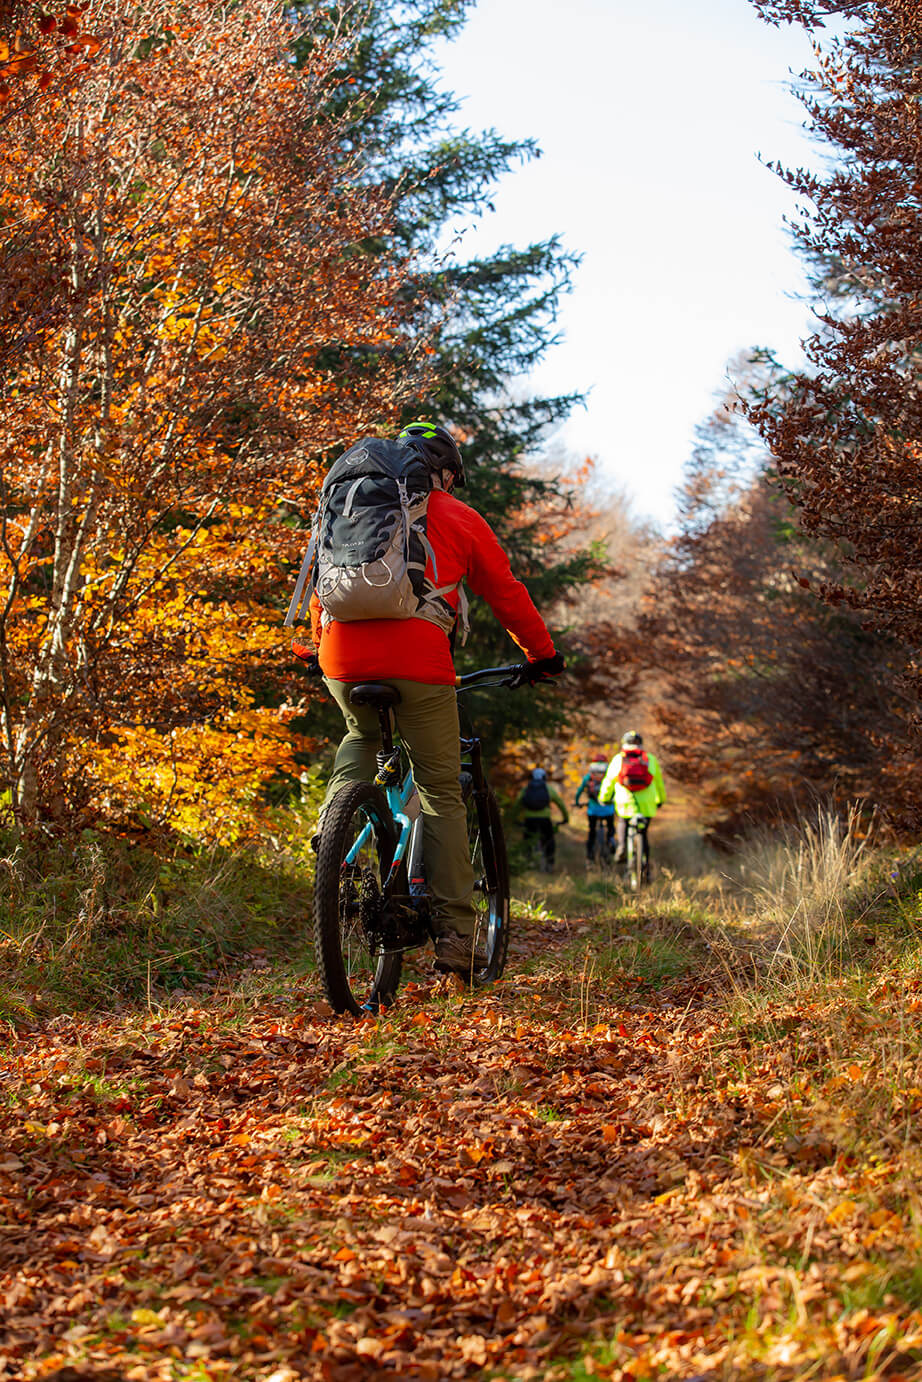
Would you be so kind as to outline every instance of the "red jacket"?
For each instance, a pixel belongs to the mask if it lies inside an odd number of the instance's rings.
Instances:
[[[429,498],[427,536],[436,555],[439,587],[464,579],[471,591],[484,597],[496,616],[531,661],[553,656],[555,649],[546,627],[522,583],[513,577],[507,557],[491,528],[478,513],[449,493],[435,489]],[[320,605],[315,593],[310,603],[312,633],[323,674],[334,680],[405,679],[434,684],[453,684],[456,678],[447,633],[426,619],[334,621],[322,627]],[[454,590],[445,597],[457,609],[458,597]],[[433,576],[430,563],[426,574]]]

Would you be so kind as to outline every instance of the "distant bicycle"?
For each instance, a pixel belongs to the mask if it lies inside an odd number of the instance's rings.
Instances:
[[[534,829],[530,829],[523,823],[523,847],[527,860],[527,866],[537,872],[549,873],[553,872],[554,865],[551,859],[549,851],[550,847],[549,841]],[[553,834],[559,829],[559,824],[555,822],[552,826]]]
[[[650,848],[648,835],[649,817],[636,814],[627,819],[624,871],[631,890],[635,892],[650,883]]]
[[[605,872],[614,866],[614,847],[612,842],[608,839],[606,831],[602,828],[605,818],[601,818],[600,823],[600,828],[594,833],[590,842],[587,846],[587,867],[596,866]]]
[[[399,702],[399,689],[385,683],[362,683],[351,688],[350,702],[378,709],[381,738],[375,781],[354,782],[340,788],[326,809],[318,850],[314,907],[315,950],[327,998],[336,1012],[372,1013],[393,1002],[400,980],[404,953],[432,939],[431,899],[424,874],[422,856],[422,822],[413,775],[392,735],[391,708]],[[469,977],[478,985],[501,977],[509,943],[509,872],[500,811],[494,792],[485,778],[480,739],[474,733],[462,739],[462,796],[467,806],[469,843],[474,870],[475,948],[486,956],[486,965]],[[484,669],[457,678],[458,693],[482,686],[516,687],[528,683],[524,664]]]

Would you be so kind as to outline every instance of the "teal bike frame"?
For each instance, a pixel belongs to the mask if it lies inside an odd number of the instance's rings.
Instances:
[[[407,771],[402,783],[396,785],[391,775],[399,772],[399,751],[393,750],[384,764],[380,763],[375,783],[384,788],[390,812],[399,833],[392,861],[383,891],[385,895],[390,892],[404,858],[408,855],[407,869],[412,891],[423,883],[422,866],[422,826],[418,795],[411,770]],[[363,847],[369,843],[374,827],[370,822],[365,824],[344,859],[344,867],[355,863]]]
[[[398,948],[424,943],[428,936],[429,898],[423,866],[423,824],[417,791],[411,768],[404,772],[400,747],[394,743],[390,708],[380,703],[378,707],[381,744],[377,754],[377,769],[374,782],[385,794],[389,812],[397,831],[397,841],[387,875],[379,892],[382,914],[388,910],[393,899],[396,911],[404,915],[404,944]],[[485,800],[488,789],[483,770],[479,738],[461,736],[463,799]],[[456,689],[461,692],[482,686],[509,685],[522,669],[520,664],[485,669],[457,677]],[[374,829],[374,823],[367,820],[342,859],[343,869],[353,866],[370,842]],[[496,871],[491,844],[487,838],[485,866],[491,879]],[[406,882],[410,896],[405,896]]]

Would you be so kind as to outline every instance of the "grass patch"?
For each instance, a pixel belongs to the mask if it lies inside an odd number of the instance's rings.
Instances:
[[[295,852],[268,848],[196,849],[172,842],[167,853],[131,844],[121,839],[85,831],[75,845],[56,843],[34,852],[8,838],[0,861],[6,885],[0,895],[0,1018],[14,1023],[57,1012],[117,1007],[128,1003],[153,1004],[200,986],[215,989],[245,954],[256,968],[296,955],[306,963],[305,933],[311,905],[310,863]]]

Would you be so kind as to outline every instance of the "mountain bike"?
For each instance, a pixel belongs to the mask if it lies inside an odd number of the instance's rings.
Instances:
[[[325,811],[318,849],[314,905],[314,947],[327,997],[336,1012],[373,1013],[395,1001],[405,953],[433,939],[431,896],[424,876],[419,796],[402,748],[394,742],[391,710],[400,700],[398,688],[385,683],[359,683],[350,689],[351,704],[372,706],[379,712],[380,738],[375,781],[355,782],[340,788]],[[475,947],[487,957],[484,967],[470,975],[472,984],[484,984],[501,977],[509,943],[509,870],[499,805],[485,774],[480,740],[474,732],[461,738],[461,788],[468,815],[468,836],[474,872]],[[528,683],[525,663],[481,670],[457,678],[457,693],[488,686],[516,687]]]
[[[587,847],[587,867],[598,866],[603,872],[609,869],[613,864],[614,844],[608,833],[609,825],[609,818],[603,817],[596,817],[597,825],[592,837],[591,848]]]
[[[525,822],[522,823],[524,850],[527,856],[529,866],[536,871],[547,873],[553,872],[554,866],[550,853],[553,838],[560,829],[561,822],[555,821],[551,823],[551,838],[547,839],[536,830],[528,830]],[[556,859],[556,846],[554,846],[554,853]]]
[[[632,891],[638,891],[640,887],[650,884],[650,849],[648,836],[649,818],[639,814],[635,814],[627,820],[625,862],[625,873]]]

